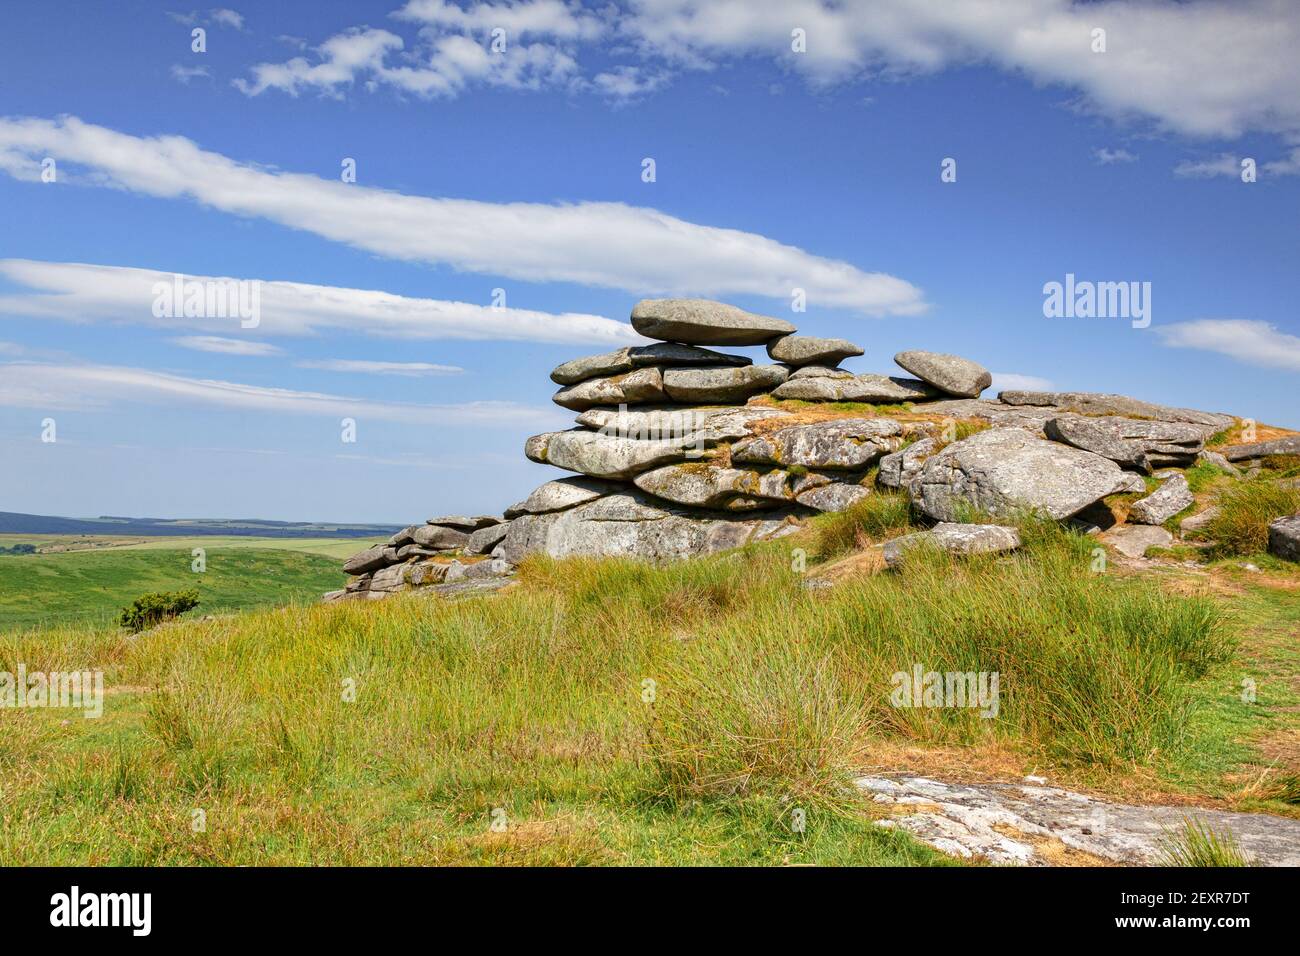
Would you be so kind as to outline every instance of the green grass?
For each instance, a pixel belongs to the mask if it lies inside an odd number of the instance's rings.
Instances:
[[[1246,867],[1249,863],[1238,846],[1234,837],[1228,832],[1219,833],[1202,821],[1187,819],[1181,829],[1167,836],[1158,861],[1159,865],[1175,867]]]
[[[1209,554],[1216,558],[1267,552],[1269,523],[1278,517],[1300,513],[1300,487],[1289,487],[1279,482],[1262,478],[1234,482],[1224,487],[1217,497],[1218,514],[1208,522],[1203,531],[1204,536],[1216,543]]]
[[[346,580],[337,557],[275,549],[213,547],[204,541],[207,570],[201,574],[191,571],[191,549],[118,548],[20,556],[0,556],[0,631],[64,622],[106,623],[135,598],[147,592],[198,588],[201,602],[197,613],[210,613],[317,600],[324,591],[342,586]]]
[[[425,597],[247,612],[236,617],[178,622],[130,638],[112,629],[62,628],[0,637],[0,669],[104,668],[111,693],[100,721],[40,710],[7,712],[0,747],[0,857],[15,863],[165,863],[928,864],[944,860],[904,835],[872,826],[873,805],[851,787],[851,777],[889,745],[1004,747],[1055,767],[1182,772],[1193,786],[1222,772],[1196,763],[1226,724],[1212,720],[1199,735],[1187,733],[1225,678],[1234,643],[1218,603],[1170,594],[1149,579],[1090,573],[1090,539],[1026,520],[1021,554],[959,561],[923,551],[909,557],[907,571],[846,579],[831,590],[808,591],[790,561],[798,539],[658,568],[630,561],[530,559],[517,586],[498,595],[447,602]],[[893,674],[918,664],[937,671],[999,671],[1000,713],[990,720],[969,709],[895,709],[889,702]],[[190,828],[196,808],[207,815],[203,833]],[[505,833],[489,828],[495,810],[504,813]]]
[[[823,560],[842,555],[870,541],[908,530],[912,527],[912,509],[908,498],[904,493],[880,491],[857,502],[844,511],[817,517],[814,526],[814,555]]]

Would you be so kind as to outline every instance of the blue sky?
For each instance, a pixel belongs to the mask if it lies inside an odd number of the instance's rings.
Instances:
[[[498,512],[556,473],[522,458],[527,435],[569,424],[546,375],[560,361],[636,341],[625,320],[640,297],[700,294],[792,320],[806,334],[846,336],[867,350],[847,368],[890,373],[895,351],[919,347],[969,355],[999,374],[999,384],[1117,392],[1300,428],[1300,328],[1292,287],[1300,245],[1300,8],[1287,2],[1075,4],[1062,0],[935,4],[650,0],[585,8],[552,0],[486,3],[399,0],[193,9],[172,4],[45,4],[11,9],[0,42],[0,275],[0,510],[77,515],[119,514],[403,522],[446,512]],[[153,316],[152,282],[175,275],[262,280],[260,326],[244,330],[237,319]],[[1043,286],[1073,272],[1080,280],[1151,282],[1151,327],[1120,318],[1044,318]],[[807,290],[807,312],[791,314],[790,288]],[[341,418],[356,418],[357,441],[341,442]],[[340,181],[343,159],[356,160],[356,183]],[[943,159],[956,159],[956,182],[940,181]],[[1256,162],[1256,182],[1241,181],[1241,159]],[[206,52],[192,51],[192,30],[205,30]],[[43,420],[54,419],[57,441],[42,441]],[[805,53],[792,51],[792,30],[804,30]],[[655,160],[655,182],[642,181],[644,158]]]

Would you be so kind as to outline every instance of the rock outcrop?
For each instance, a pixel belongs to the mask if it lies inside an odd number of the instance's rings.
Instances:
[[[1110,495],[1146,491],[1142,474],[1212,459],[1226,470],[1234,467],[1204,447],[1208,438],[1236,423],[1229,415],[1158,405],[1115,394],[1007,391],[992,399],[980,398],[992,377],[979,363],[958,356],[917,350],[899,352],[895,362],[915,378],[846,371],[836,364],[864,351],[845,339],[800,336],[792,323],[701,299],[640,301],[631,312],[633,328],[660,341],[566,361],[552,371],[556,403],[577,413],[574,428],[528,437],[526,458],[574,473],[547,481],[498,516],[431,518],[349,558],[343,568],[353,579],[330,599],[373,598],[416,587],[461,588],[499,582],[527,555],[633,557],[654,560],[689,558],[790,534],[819,512],[842,511],[879,493],[907,494],[915,514],[938,525],[888,544],[885,563],[898,566],[909,549],[924,542],[960,554],[1010,550],[1020,543],[1013,528],[960,524],[973,509],[1006,517],[1029,510],[1061,521],[1076,516],[1097,531],[1120,519],[1093,522]],[[1193,502],[1181,473],[1132,506],[1128,529],[1143,521],[1158,525]],[[1227,450],[1235,460],[1289,452],[1293,438]],[[711,346],[763,346],[774,365],[715,350]],[[1295,519],[1278,530],[1279,549],[1290,549]]]

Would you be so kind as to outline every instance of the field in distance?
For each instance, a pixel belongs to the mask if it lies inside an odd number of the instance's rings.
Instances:
[[[347,578],[340,569],[344,558],[385,538],[268,538],[237,536],[152,537],[1,534],[0,549],[22,544],[35,545],[37,554],[0,556],[0,632],[59,623],[111,624],[118,611],[143,593],[197,588],[200,596],[199,614],[317,601],[323,592],[343,586]],[[205,571],[198,573],[192,570],[193,548],[204,548]]]

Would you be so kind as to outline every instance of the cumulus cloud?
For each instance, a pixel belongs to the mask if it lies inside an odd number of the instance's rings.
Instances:
[[[440,405],[388,402],[207,379],[195,379],[152,370],[119,366],[42,364],[17,362],[0,365],[0,405],[56,410],[90,410],[106,408],[123,401],[166,405],[183,404],[222,408],[232,411],[311,415],[335,418],[348,417],[410,424],[516,428],[554,423],[556,412],[512,402],[490,401]]]
[[[191,328],[239,333],[254,342],[254,336],[301,336],[332,330],[413,339],[506,340],[561,344],[591,344],[612,348],[646,341],[630,325],[599,316],[576,313],[553,313],[402,296],[384,292],[278,281],[259,282],[260,321],[256,328],[242,329],[239,317],[154,316],[155,284],[173,285],[174,273],[126,267],[0,259],[0,276],[28,290],[0,295],[0,315],[18,315],[74,322],[120,322],[170,328]],[[183,276],[183,282],[216,283],[247,281],[221,277]]]
[[[455,366],[426,363],[336,359],[305,360],[294,363],[298,367],[319,370],[340,372],[419,377],[434,375],[453,375],[463,373],[465,369]]]
[[[649,208],[605,201],[568,204],[498,203],[407,195],[303,174],[270,171],[201,149],[183,136],[136,137],[67,117],[54,121],[34,118],[0,119],[0,168],[20,177],[37,169],[44,155],[88,170],[92,182],[152,196],[191,200],[236,215],[262,218],[395,259],[448,265],[456,269],[533,281],[562,281],[620,289],[637,293],[717,296],[756,295],[788,301],[793,288],[805,289],[809,306],[848,308],[864,314],[917,314],[926,308],[920,290],[907,281],[884,273],[864,272],[846,262],[821,257],[751,232],[694,224]]]
[[[282,353],[281,349],[268,343],[251,340],[232,339],[218,336],[184,336],[171,339],[172,343],[187,349],[211,353],[253,357],[266,357]]]
[[[1221,354],[1251,365],[1295,371],[1300,371],[1300,337],[1280,331],[1268,322],[1258,320],[1224,319],[1203,319],[1158,327],[1157,331],[1166,346],[1205,350]]]

